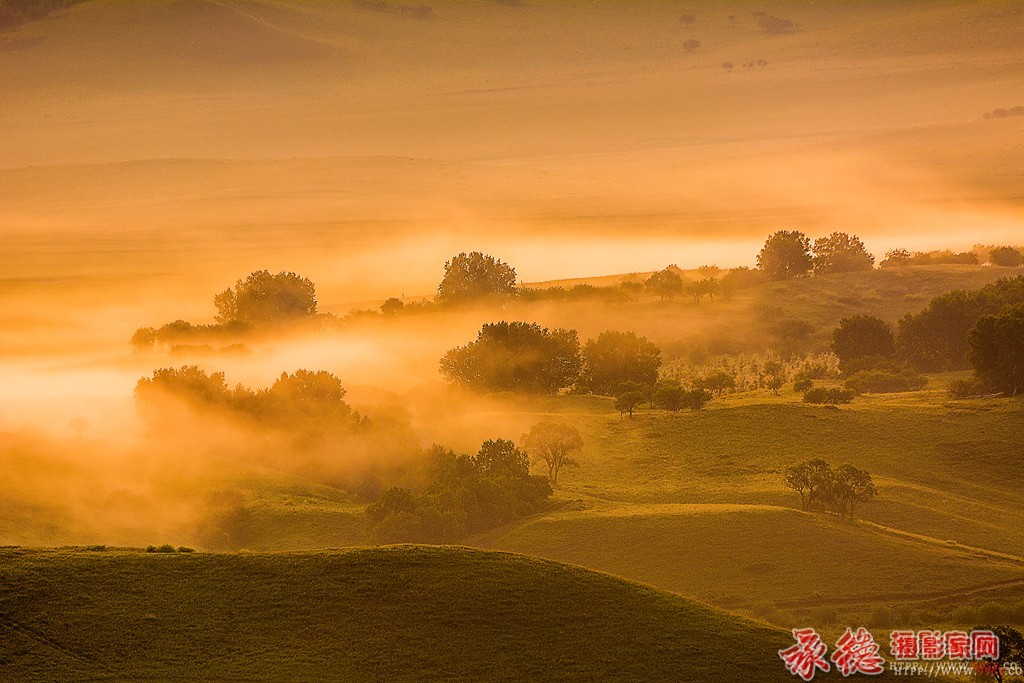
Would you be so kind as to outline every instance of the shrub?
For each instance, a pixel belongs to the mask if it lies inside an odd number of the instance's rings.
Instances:
[[[172,553],[176,552],[174,546],[168,544],[164,544],[160,546],[152,546],[154,545],[147,546],[146,551],[148,553]]]
[[[975,379],[970,379],[953,381],[948,388],[949,396],[954,399],[965,399],[978,396],[984,394],[984,387]]]
[[[813,388],[813,381],[810,379],[801,379],[794,382],[794,391],[798,393],[804,393]]]
[[[811,389],[804,393],[803,398],[803,402],[814,404],[822,404],[833,405],[850,403],[854,396],[854,392],[847,389],[824,387],[817,387]]]
[[[856,393],[892,393],[921,390],[927,383],[926,377],[912,370],[903,370],[897,373],[886,370],[864,370],[854,374],[845,381],[845,388]]]

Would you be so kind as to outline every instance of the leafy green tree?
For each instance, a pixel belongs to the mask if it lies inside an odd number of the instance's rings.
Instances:
[[[707,390],[720,397],[727,391],[735,388],[736,384],[734,376],[724,371],[717,371],[697,380],[696,387]]]
[[[584,348],[585,368],[581,382],[593,393],[611,395],[618,393],[623,382],[634,382],[646,386],[653,386],[657,380],[657,375],[661,362],[659,348],[644,337],[639,337],[633,332],[606,331],[600,334],[596,339],[588,341]]]
[[[989,261],[992,265],[996,266],[1016,268],[1024,265],[1024,256],[1018,250],[1008,246],[1004,246],[993,249],[990,253]]]
[[[642,391],[633,389],[623,391],[615,397],[614,407],[620,412],[620,416],[627,413],[631,419],[636,408],[647,400],[647,395]]]
[[[516,294],[516,274],[515,269],[503,262],[480,252],[457,254],[445,264],[445,274],[438,288],[437,300],[443,303],[454,304],[494,297],[507,297]]]
[[[579,342],[575,331],[558,329],[550,331],[534,323],[502,322],[483,325],[475,342],[450,350],[440,361],[441,372],[448,380],[471,388],[496,391],[521,391],[551,393],[572,385],[579,376],[582,362]]]
[[[584,444],[578,430],[574,427],[563,423],[547,422],[542,422],[532,426],[529,432],[522,437],[521,442],[528,453],[541,460],[548,466],[549,474],[549,480],[552,486],[556,486],[559,473],[563,466],[578,464],[570,457],[571,453],[580,451]]]
[[[648,290],[658,295],[661,300],[671,299],[680,294],[683,290],[683,284],[682,279],[677,272],[669,268],[654,273],[645,281],[644,285]]]
[[[1015,397],[1024,387],[1024,304],[1008,309],[998,316],[984,316],[979,319],[969,335],[970,351],[969,356],[977,378],[987,390],[1003,392]]]
[[[757,267],[771,280],[776,281],[789,280],[804,276],[811,270],[812,262],[810,251],[810,241],[803,233],[796,231],[778,231],[769,237],[757,257]]]
[[[517,448],[513,441],[502,439],[485,441],[476,455],[473,459],[474,466],[481,476],[486,477],[500,476],[515,477],[526,477],[529,473],[529,458],[526,452]]]
[[[1005,278],[975,291],[955,290],[934,298],[922,312],[900,319],[897,345],[901,357],[920,371],[942,371],[970,368],[968,353],[970,349],[969,334],[981,316],[999,314],[1007,307],[1024,304],[1024,275],[1012,278]]]
[[[844,372],[848,371],[851,362],[866,357],[892,357],[895,352],[894,338],[890,327],[882,320],[873,316],[855,315],[841,320],[838,327],[833,331],[832,350],[839,359]]]
[[[712,394],[701,388],[694,388],[683,393],[682,398],[682,406],[694,411],[698,411],[702,409],[712,400]]]
[[[675,412],[681,410],[684,406],[684,397],[685,391],[678,380],[672,379],[658,381],[654,391],[653,400],[656,407]]]
[[[218,312],[216,318],[218,323],[224,324],[236,321],[251,324],[273,324],[315,315],[317,310],[315,287],[310,280],[291,272],[281,272],[273,274],[266,270],[252,272],[246,279],[237,281],[234,289],[228,289],[213,298]]]
[[[262,418],[279,422],[293,422],[298,420],[315,421],[346,421],[356,416],[344,399],[347,392],[338,378],[329,372],[319,371],[297,370],[294,374],[283,373],[267,391],[258,393],[257,398],[261,404],[257,409]]]
[[[812,249],[813,254],[812,259],[814,274],[821,274],[871,270],[875,260],[858,237],[839,232],[834,232],[827,237],[816,239]]]

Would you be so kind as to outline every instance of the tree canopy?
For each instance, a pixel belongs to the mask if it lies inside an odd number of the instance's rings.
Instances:
[[[445,274],[438,287],[437,300],[443,303],[461,303],[491,297],[502,297],[514,295],[516,291],[516,273],[514,268],[492,256],[478,252],[458,254],[445,263]]]
[[[998,316],[984,316],[979,319],[969,335],[970,352],[969,357],[978,379],[986,389],[1005,393],[1015,396],[1024,389],[1024,305],[1019,305],[1008,309]]]
[[[529,432],[522,437],[521,442],[527,452],[536,459],[542,460],[548,467],[549,479],[552,486],[556,486],[559,473],[563,466],[577,464],[569,457],[571,453],[581,450],[583,446],[583,441],[576,427],[562,423],[550,422],[541,422],[532,426]]]
[[[625,382],[633,382],[646,386],[653,386],[656,382],[661,361],[659,348],[645,337],[639,337],[633,332],[607,331],[602,333],[594,340],[589,340],[584,347],[585,369],[583,375],[584,384],[591,392],[607,395],[617,395]]]
[[[888,357],[893,355],[895,351],[894,337],[890,328],[884,321],[874,316],[856,315],[841,319],[838,327],[833,332],[832,348],[845,372],[852,361],[867,357]]]
[[[316,315],[317,304],[314,284],[308,279],[292,272],[281,272],[274,274],[267,270],[252,272],[245,280],[238,280],[233,289],[229,288],[214,297],[214,302],[218,312],[216,316],[217,322],[223,324],[234,322],[257,324],[274,323]]]
[[[522,391],[552,393],[573,385],[578,377],[581,369],[580,345],[575,331],[561,329],[549,330],[534,323],[502,321],[483,325],[475,342],[450,350],[440,361],[440,371],[448,380],[471,388],[496,391]]]
[[[810,251],[810,241],[803,233],[796,231],[778,231],[769,237],[757,257],[758,268],[765,273],[768,278],[773,281],[788,280],[806,275],[812,268],[812,259]]]
[[[989,261],[992,265],[1006,267],[1021,267],[1024,263],[1024,255],[1016,249],[1008,246],[1004,246],[993,249],[990,253]]]
[[[836,273],[867,270],[871,270],[875,261],[874,256],[869,253],[860,239],[842,232],[834,232],[827,237],[818,238],[814,242],[812,249],[813,254],[812,259],[814,274]]]

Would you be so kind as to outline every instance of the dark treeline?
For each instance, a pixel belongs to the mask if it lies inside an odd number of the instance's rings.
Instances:
[[[885,321],[873,316],[858,315],[843,319],[833,334],[833,350],[837,355],[849,389],[857,393],[907,391],[922,388],[926,381],[921,373],[974,369],[975,381],[953,385],[954,394],[961,396],[989,392],[1015,395],[1024,389],[1024,331],[1019,322],[1024,305],[1024,276],[999,280],[978,290],[955,290],[936,297],[919,313],[906,315],[899,320],[896,333]]]

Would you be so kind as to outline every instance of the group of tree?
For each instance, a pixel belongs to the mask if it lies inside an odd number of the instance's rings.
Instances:
[[[695,303],[699,304],[703,297],[708,296],[713,303],[715,295],[736,283],[731,280],[723,287],[722,281],[718,277],[720,270],[717,266],[705,265],[698,269],[699,280],[691,281],[685,280],[680,269],[674,266],[670,266],[654,273],[644,282],[644,287],[650,292],[656,295],[662,300],[670,300],[685,294],[693,297]]]
[[[856,506],[875,497],[877,493],[870,474],[846,463],[834,470],[826,460],[818,458],[799,463],[786,468],[784,475],[784,482],[787,487],[799,493],[801,500],[801,509],[805,511],[822,510],[853,519]]]
[[[894,335],[889,325],[878,317],[865,315],[855,315],[841,320],[838,327],[833,331],[832,351],[838,356],[841,371],[846,379],[845,388],[856,394],[867,393],[888,393],[921,390],[927,383],[927,379],[898,356]]]
[[[297,474],[345,490],[358,499],[372,498],[381,488],[381,483],[417,479],[419,445],[408,419],[398,411],[376,408],[373,420],[352,408],[346,401],[346,391],[339,379],[329,372],[302,370],[282,374],[268,387],[256,391],[240,384],[229,386],[222,372],[208,373],[196,366],[159,369],[139,380],[135,388],[136,409],[151,438],[199,453],[212,453],[224,458],[235,457]]]
[[[138,328],[131,339],[131,344],[138,350],[150,349],[157,343],[171,346],[197,340],[218,339],[233,339],[257,329],[317,319],[317,304],[315,286],[311,280],[295,273],[284,271],[274,274],[267,270],[259,270],[236,282],[235,286],[214,296],[216,325],[196,325],[183,320],[177,320],[157,328],[149,327]]]
[[[632,381],[649,386],[655,383],[660,362],[660,351],[654,344],[632,332],[605,331],[581,348],[575,330],[549,330],[535,323],[501,321],[484,325],[473,342],[449,351],[440,361],[440,372],[451,382],[474,389],[492,391],[519,391],[551,394],[569,388],[612,396],[623,382]]]
[[[229,387],[222,372],[207,373],[197,366],[185,366],[178,368],[164,368],[155,370],[150,378],[141,378],[136,385],[134,394],[138,415],[149,427],[176,429],[177,413],[170,404],[174,403],[202,414],[244,418],[256,424],[268,427],[333,429],[355,427],[366,421],[344,401],[346,391],[340,380],[329,372],[298,370],[292,374],[284,373],[267,389],[253,390],[240,384]]]
[[[838,232],[817,239],[812,243],[803,232],[782,230],[770,235],[757,257],[758,268],[772,281],[784,281],[806,276],[812,272],[817,275],[855,271],[871,270],[875,260],[858,237]]]
[[[394,487],[387,490],[366,511],[371,539],[377,542],[455,543],[468,535],[511,522],[540,510],[552,492],[548,477],[529,474],[529,456],[511,441],[499,439],[485,441],[475,455],[458,455],[452,451],[434,446],[427,455],[431,476],[428,484],[420,493],[404,487]]]
[[[900,319],[896,339],[897,352],[900,358],[919,371],[930,372],[968,369],[971,364],[971,331],[983,316],[1000,316],[1012,307],[1024,304],[1024,275],[1011,278],[1004,278],[975,291],[955,290],[934,298],[920,313],[907,315]]]
[[[963,265],[979,265],[978,255],[972,251],[957,253],[949,251],[911,252],[905,249],[895,249],[886,252],[885,258],[879,264],[879,268],[896,268],[901,267],[948,264]]]

